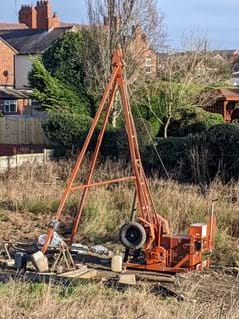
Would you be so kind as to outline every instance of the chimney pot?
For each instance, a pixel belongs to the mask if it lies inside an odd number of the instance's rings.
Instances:
[[[51,6],[48,0],[38,0],[35,7],[32,5],[23,5],[20,10],[19,13],[19,22],[22,23],[26,24],[30,29],[41,29],[48,30],[53,28],[60,27],[60,22],[59,18],[56,13],[51,14],[53,13],[52,12]]]

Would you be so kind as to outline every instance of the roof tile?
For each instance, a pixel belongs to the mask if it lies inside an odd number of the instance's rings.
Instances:
[[[12,23],[4,22],[0,22],[0,30],[17,30],[26,29],[28,28],[25,24],[21,23]]]
[[[39,54],[44,52],[48,48],[63,34],[68,30],[72,29],[72,25],[68,27],[64,27],[52,29],[48,31],[43,30],[39,29],[34,29],[12,30],[0,30],[0,37],[8,43],[20,53],[18,54]]]

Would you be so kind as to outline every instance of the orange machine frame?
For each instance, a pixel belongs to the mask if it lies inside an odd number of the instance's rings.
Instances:
[[[203,252],[212,250],[213,237],[215,232],[214,219],[209,221],[206,236],[200,238],[200,229],[191,226],[189,235],[183,236],[171,236],[168,221],[157,213],[142,164],[138,144],[136,131],[128,97],[126,80],[124,74],[124,70],[125,64],[123,58],[122,51],[118,48],[114,54],[112,63],[113,69],[111,77],[102,97],[100,104],[85,141],[77,160],[61,199],[60,204],[55,217],[48,231],[47,239],[42,249],[45,254],[51,241],[56,226],[59,222],[69,194],[75,191],[83,190],[80,200],[77,214],[75,218],[70,241],[72,243],[77,232],[85,202],[90,188],[115,183],[130,181],[134,181],[136,192],[138,220],[146,230],[147,238],[144,248],[144,254],[145,258],[144,262],[138,263],[130,260],[125,264],[129,268],[144,269],[158,271],[164,271],[177,272],[191,270],[198,268],[202,269],[205,264],[202,259]],[[121,99],[122,107],[129,146],[131,161],[133,169],[133,176],[128,176],[107,181],[95,182],[92,179],[100,149],[112,109],[117,90],[119,90]],[[85,183],[81,185],[74,184],[91,140],[101,116],[105,116],[99,133],[97,143],[90,163],[89,170]]]

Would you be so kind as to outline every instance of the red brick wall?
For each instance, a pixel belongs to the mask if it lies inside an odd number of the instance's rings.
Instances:
[[[39,0],[41,1],[37,1],[37,3],[35,7],[34,6],[24,5],[22,6],[19,12],[19,22],[22,23],[26,24],[29,28],[35,29],[36,28],[41,29],[48,30],[54,27],[55,28],[60,26],[60,21],[57,15],[52,13],[52,10],[51,5],[49,1],[43,0]]]
[[[13,86],[14,84],[14,66],[15,52],[10,48],[3,42],[0,39],[0,85],[7,86]]]
[[[146,36],[142,31],[140,27],[139,26],[134,28],[133,36],[133,40],[130,45],[128,49],[132,56],[138,66],[141,66],[141,71],[146,74],[146,59],[151,59],[151,69],[149,75],[150,76],[156,76],[157,72],[157,54],[150,48],[149,43]]]
[[[35,7],[31,6],[23,5],[20,10],[19,13],[19,22],[22,23],[26,24],[29,28],[36,28],[37,26],[37,22],[36,11]]]

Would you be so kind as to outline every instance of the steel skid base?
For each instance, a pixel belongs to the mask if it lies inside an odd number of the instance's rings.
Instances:
[[[181,268],[173,267],[168,267],[161,263],[151,263],[151,264],[132,262],[128,262],[124,263],[124,267],[127,269],[132,269],[144,271],[150,271],[164,273],[184,273],[195,271],[202,271],[210,268],[210,260],[208,256],[205,260],[199,263],[192,267],[188,267],[186,266]]]
[[[130,263],[126,263],[123,265],[127,268],[125,269],[131,269],[149,271],[160,272],[160,273],[164,272],[169,273],[185,273],[195,271],[202,271],[206,269],[210,268],[210,266],[208,266],[208,261],[206,260],[201,263],[196,265],[195,267],[187,268],[181,268],[167,267],[159,263],[157,264],[144,264]]]

